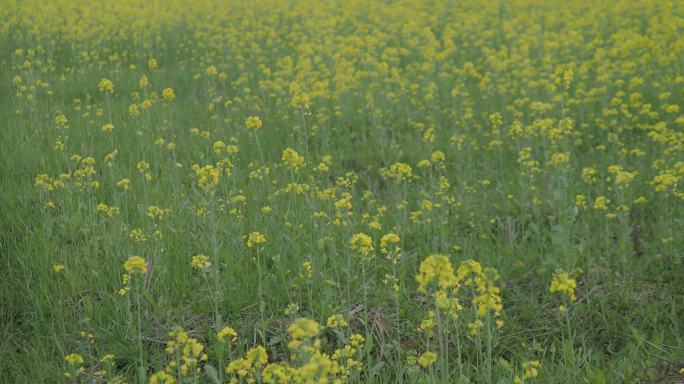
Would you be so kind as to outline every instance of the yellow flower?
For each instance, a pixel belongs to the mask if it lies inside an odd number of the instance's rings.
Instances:
[[[220,141],[215,141],[212,146],[212,150],[216,153],[218,154],[225,149],[226,145],[224,142],[219,140]]]
[[[125,178],[116,183],[116,186],[122,190],[128,190],[130,185],[130,180]]]
[[[524,382],[524,381],[538,376],[538,371],[541,367],[541,363],[535,359],[531,361],[527,361],[523,363],[523,369],[524,371],[520,382]],[[516,380],[520,377],[516,376]]]
[[[246,356],[240,359],[231,361],[225,369],[226,373],[239,376],[246,379],[245,382],[252,383],[256,382],[252,375],[253,373],[265,366],[268,361],[268,355],[266,349],[262,346],[258,346],[247,351]],[[237,383],[237,380],[231,380],[231,383]]]
[[[596,180],[597,173],[596,169],[590,167],[582,168],[582,172],[581,176],[584,182],[588,184],[593,184]]]
[[[58,273],[62,272],[65,268],[65,266],[60,264],[56,264],[52,266],[53,271],[56,273]]]
[[[157,62],[154,58],[150,58],[148,61],[148,67],[150,70],[154,70],[154,69],[158,68],[158,64]]]
[[[633,204],[642,204],[646,203],[647,200],[646,199],[644,196],[641,196],[633,200]]]
[[[427,257],[422,261],[419,267],[419,273],[416,277],[416,281],[419,283],[418,292],[425,293],[428,287],[434,280],[438,280],[438,282],[440,289],[444,289],[449,288],[457,284],[457,280],[453,274],[453,268],[451,263],[446,255],[435,254]]]
[[[420,325],[419,323],[418,330],[421,332],[426,332],[429,337],[433,335],[432,329],[434,328],[436,324],[435,319],[435,312],[433,311],[429,311],[428,316],[428,318],[426,319],[421,320]]]
[[[63,114],[59,114],[55,119],[55,123],[59,126],[63,128],[68,128],[68,121],[67,117]]]
[[[139,256],[131,256],[128,260],[124,262],[123,266],[126,272],[130,274],[136,271],[139,271],[143,273],[147,273],[147,264],[143,258]]]
[[[397,253],[400,251],[399,247],[395,247],[395,249],[390,249],[387,247],[391,244],[396,244],[400,242],[400,237],[393,233],[388,233],[383,236],[380,240],[380,247],[382,253],[387,254],[392,252]]]
[[[431,366],[436,362],[437,358],[437,354],[434,352],[430,351],[426,351],[418,358],[418,362],[423,368],[427,368]]]
[[[143,74],[139,80],[139,87],[141,88],[145,88],[149,85],[149,81],[147,77]]]
[[[356,333],[350,337],[350,344],[354,347],[358,346],[365,342],[365,338],[361,335]]]
[[[337,314],[330,316],[327,320],[326,325],[328,328],[339,329],[344,328],[348,326],[348,322],[346,320],[342,315]]]
[[[160,371],[155,373],[151,375],[149,380],[149,384],[175,384],[176,382],[174,376],[164,371]]]
[[[611,201],[604,196],[598,196],[595,200],[594,205],[593,203],[593,208],[599,210],[608,210],[607,206],[610,202]]]
[[[298,340],[301,339],[313,338],[313,337],[317,336],[321,329],[320,325],[314,320],[306,318],[298,318],[288,327],[288,331],[292,339]]]
[[[169,209],[164,209],[154,205],[152,205],[147,208],[147,216],[151,219],[158,219],[160,220],[164,218],[170,211]]]
[[[104,124],[101,128],[101,131],[105,133],[111,132],[115,127],[113,124],[109,123],[106,123],[108,124]]]
[[[436,163],[440,163],[444,161],[445,157],[445,156],[444,152],[437,150],[438,151],[434,151],[431,156],[432,161]]]
[[[430,167],[431,164],[429,160],[425,159],[421,159],[417,164],[418,168],[426,168]]]
[[[470,330],[470,335],[474,337],[478,335],[479,330],[484,324],[480,319],[476,319],[476,320],[468,324],[469,332]]]
[[[381,174],[385,179],[389,179],[393,180],[397,183],[399,183],[410,180],[413,175],[412,168],[407,164],[398,162],[393,164],[390,167],[381,169]]]
[[[262,234],[259,232],[254,232],[248,233],[247,243],[247,247],[250,248],[256,245],[262,244],[266,242],[266,237]]]
[[[142,173],[146,171],[150,168],[150,164],[148,162],[144,161],[139,161],[138,163],[137,161],[136,168],[137,170]]]
[[[249,116],[245,121],[245,125],[247,129],[254,130],[261,128],[262,124],[262,122],[260,118],[256,116]]]
[[[112,81],[108,79],[104,78],[102,79],[101,79],[98,85],[99,90],[106,93],[112,93],[114,90],[114,86]]]
[[[297,153],[294,149],[287,148],[282,152],[281,160],[285,166],[293,170],[297,170],[304,165],[305,161],[303,157]]]
[[[198,340],[189,336],[187,332],[179,328],[175,328],[169,335],[170,339],[167,344],[164,352],[181,357],[167,366],[167,372],[169,367],[177,367],[181,376],[187,376],[190,372],[195,373],[200,371],[199,365],[208,359],[208,355],[204,351],[204,345]]]
[[[299,311],[299,307],[297,304],[293,303],[289,303],[285,310],[284,311],[285,315],[290,315],[295,314]]]
[[[575,199],[575,203],[578,208],[582,208],[586,207],[586,198],[584,195],[580,194],[578,194]]]
[[[551,293],[556,293],[565,294],[569,297],[571,301],[576,301],[575,290],[577,284],[575,279],[570,278],[568,272],[559,272],[553,276],[549,289]]]
[[[222,343],[226,343],[226,338],[230,338],[231,342],[235,343],[236,342],[237,342],[238,335],[236,331],[232,328],[230,327],[225,327],[220,331],[218,332],[217,336],[217,340]]]
[[[364,233],[357,233],[352,236],[349,244],[351,249],[365,256],[367,256],[370,252],[374,251],[373,242],[372,238],[368,235]]]
[[[211,262],[209,261],[209,257],[205,255],[197,255],[192,257],[191,263],[191,267],[194,269],[204,270],[211,266]]]
[[[134,117],[140,115],[139,108],[138,110],[138,105],[134,103],[134,104],[129,105],[128,111],[130,116]]]
[[[162,98],[166,101],[172,101],[176,98],[174,90],[171,88],[165,88],[162,92]]]
[[[311,279],[313,275],[313,269],[311,261],[307,261],[309,260],[302,262],[302,267],[303,267],[305,272],[305,276],[307,279]]]
[[[560,153],[553,153],[550,161],[550,165],[555,166],[559,166],[568,164],[570,160],[570,154],[568,152],[564,152]]]
[[[73,365],[81,365],[85,362],[82,356],[78,354],[74,353],[65,356],[65,360],[68,364]]]
[[[105,162],[110,168],[112,165],[112,164],[116,158],[116,157],[118,154],[118,150],[116,149],[114,150],[105,156]]]
[[[211,166],[213,165],[208,165],[201,167],[195,163],[192,168],[198,178],[198,182],[197,184],[199,188],[205,190],[210,189],[214,187],[218,184],[221,174],[221,170],[217,167]]]

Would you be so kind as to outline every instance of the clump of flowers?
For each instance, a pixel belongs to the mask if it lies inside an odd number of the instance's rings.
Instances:
[[[154,220],[160,220],[164,219],[166,215],[170,212],[170,209],[165,209],[155,205],[152,205],[147,207],[147,217]]]
[[[162,99],[168,102],[172,101],[176,98],[175,91],[171,88],[164,88],[162,92]]]
[[[301,383],[342,383],[347,382],[351,375],[358,371],[361,365],[357,358],[360,348],[365,341],[362,335],[354,334],[345,339],[341,346],[331,353],[323,352],[322,341],[318,337],[324,328],[315,321],[307,318],[298,318],[292,322],[288,329],[290,340],[287,345],[290,352],[290,363],[274,363],[268,364],[268,354],[264,346],[258,346],[247,351],[244,357],[231,361],[226,368],[226,373],[231,376],[230,382]],[[330,328],[340,330],[348,326],[343,317],[336,315],[329,318]]]
[[[610,200],[604,196],[597,196],[595,200],[593,205],[593,209],[600,210],[606,210],[608,209],[608,205],[610,202]]]
[[[191,262],[191,266],[193,269],[200,270],[205,270],[211,266],[211,262],[209,261],[209,257],[205,255],[195,255],[194,257],[193,255]]]
[[[436,362],[437,358],[437,354],[434,352],[430,351],[426,351],[419,357],[417,361],[420,366],[424,368],[428,368],[434,364]]]
[[[238,335],[236,331],[231,327],[223,327],[217,334],[217,340],[221,343],[225,343],[229,340],[231,343],[235,343],[238,339]]]
[[[107,206],[107,205],[103,203],[99,203],[96,207],[96,211],[105,215],[110,218],[120,213],[120,209],[117,207],[111,206]]]
[[[262,127],[262,122],[260,118],[256,116],[249,116],[245,121],[245,127],[250,130],[254,130],[255,131]]]
[[[305,159],[300,155],[295,150],[290,148],[286,148],[283,152],[281,158],[283,165],[292,170],[295,171],[299,170],[305,163]]]
[[[102,92],[107,93],[113,93],[114,89],[114,86],[112,81],[108,79],[104,78],[102,79],[101,79],[98,85],[98,89]]]
[[[101,130],[104,133],[108,133],[112,131],[115,127],[113,124],[109,123],[102,125]]]
[[[490,268],[484,269],[478,262],[471,260],[467,260],[460,264],[458,270],[458,278],[466,286],[474,286],[475,290],[475,295],[471,303],[477,307],[477,316],[482,318],[486,317],[488,313],[492,312],[496,318],[500,317],[503,309],[502,299],[500,293],[500,288],[495,285],[499,277],[495,270]],[[497,319],[496,323],[500,328],[503,324],[503,320]]]
[[[453,267],[447,255],[435,254],[427,257],[422,261],[419,267],[419,273],[416,277],[416,281],[419,283],[418,292],[422,293],[426,293],[430,284],[436,281],[438,283],[439,289],[444,290],[457,285],[457,281],[453,273]]]
[[[537,377],[539,373],[538,371],[541,367],[541,363],[537,360],[530,360],[532,361],[527,361],[523,363],[523,375],[516,375],[514,381],[515,384],[522,384],[531,379]]]
[[[401,183],[410,180],[413,176],[413,172],[412,167],[405,163],[398,162],[393,164],[387,168],[382,168],[381,173],[382,177],[386,179],[392,180],[397,183]]]
[[[335,329],[340,329],[348,327],[348,323],[346,319],[341,315],[338,314],[330,316],[327,320],[326,325],[328,328]]]
[[[166,345],[165,352],[171,356],[171,360],[166,366],[164,370],[153,374],[150,378],[150,383],[154,382],[159,383],[175,383],[174,378],[196,377],[201,371],[201,364],[209,359],[204,350],[205,346],[197,339],[189,336],[187,332],[181,328],[177,328],[168,333],[169,339]]]
[[[372,252],[374,251],[373,242],[372,238],[368,235],[364,233],[357,233],[352,236],[349,244],[351,249],[356,252],[364,256],[368,256]]]
[[[255,231],[248,234],[247,239],[247,243],[246,243],[248,248],[251,248],[256,245],[262,244],[266,242],[266,237],[262,233],[258,232]]]
[[[132,256],[127,260],[123,264],[124,269],[128,274],[132,274],[136,272],[147,273],[147,263],[142,257],[138,256]]]
[[[380,249],[383,254],[387,255],[392,254],[396,255],[400,254],[401,250],[398,246],[394,246],[392,245],[400,243],[400,237],[393,233],[388,233],[383,236],[380,240]]]
[[[132,256],[123,263],[123,267],[126,273],[122,277],[122,281],[123,287],[119,290],[119,294],[123,296],[127,294],[130,290],[129,284],[132,276],[137,273],[146,274],[148,269],[147,263],[143,257],[139,256]]]
[[[67,378],[75,378],[79,375],[85,371],[84,365],[84,359],[80,354],[72,353],[65,356],[64,359],[68,366],[68,370],[63,375]]]
[[[576,297],[575,290],[577,286],[576,280],[570,277],[568,273],[564,271],[560,271],[553,276],[549,289],[550,293],[559,293],[562,297],[566,297],[572,302],[576,301]],[[566,305],[561,305],[559,308],[561,312],[567,311]]]
[[[478,336],[480,329],[493,318],[497,327],[503,326],[503,322],[500,318],[503,308],[500,290],[496,285],[498,275],[495,270],[483,268],[479,263],[473,260],[462,261],[455,272],[447,255],[434,254],[427,257],[421,262],[416,280],[418,284],[418,292],[426,294],[430,291],[435,306],[434,310],[429,311],[428,318],[421,321],[418,329],[429,338],[434,337],[434,329],[436,324],[452,324],[459,319],[459,314],[463,309],[460,297],[470,295],[470,300],[475,318],[467,326],[471,336]],[[432,364],[433,356],[424,354],[418,361],[421,366],[426,367]],[[442,328],[438,328],[438,336],[442,339],[448,336],[449,332]]]
[[[125,191],[129,189],[130,187],[130,180],[125,178],[120,180],[116,183],[116,186],[123,191]]]
[[[221,172],[219,168],[211,165],[206,165],[201,167],[195,163],[192,167],[192,169],[197,177],[197,185],[200,189],[207,190],[212,188],[216,186],[220,179]]]

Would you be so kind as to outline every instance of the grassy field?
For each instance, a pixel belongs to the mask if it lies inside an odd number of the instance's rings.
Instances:
[[[679,383],[684,376],[684,128],[684,2],[676,0],[346,1],[285,0],[3,1],[0,7],[0,273],[0,383]]]

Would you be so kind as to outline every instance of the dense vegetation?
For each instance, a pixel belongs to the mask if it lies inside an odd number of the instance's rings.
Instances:
[[[553,383],[676,382],[684,372],[684,190],[684,1],[608,0],[416,1],[213,0],[57,1],[5,1],[0,10],[0,181],[0,251],[2,258],[0,381],[10,383],[398,383]]]

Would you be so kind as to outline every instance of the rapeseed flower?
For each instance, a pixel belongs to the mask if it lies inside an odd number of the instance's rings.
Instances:
[[[553,276],[549,289],[551,293],[559,293],[568,297],[572,301],[576,300],[575,290],[577,286],[577,283],[575,279],[569,277],[569,274],[566,272],[559,272]]]
[[[174,100],[176,98],[175,91],[171,88],[164,88],[162,92],[162,97],[165,101],[169,102]]]
[[[129,274],[131,274],[137,271],[143,273],[147,273],[147,263],[142,257],[138,256],[132,256],[124,262],[123,266],[125,271]]]
[[[222,343],[225,343],[227,338],[228,339],[233,343],[237,342],[238,335],[236,331],[231,327],[224,327],[218,332],[217,336],[217,340]]]
[[[247,129],[252,130],[257,130],[262,127],[262,122],[260,118],[256,116],[249,116],[245,121],[245,125]]]
[[[255,231],[248,234],[247,239],[247,246],[248,248],[252,248],[253,246],[262,244],[266,242],[266,238],[262,233],[258,232]]]
[[[362,255],[367,256],[373,251],[374,251],[373,242],[372,238],[368,235],[364,233],[357,233],[352,236],[349,244],[351,249],[356,252]]]
[[[417,361],[419,365],[423,367],[423,368],[427,368],[431,366],[436,362],[437,358],[437,354],[434,352],[430,351],[426,351],[419,357]]]
[[[211,266],[211,262],[209,261],[209,257],[205,255],[196,255],[192,257],[191,263],[191,267],[194,269],[200,270],[204,270],[210,267]]]
[[[102,79],[101,79],[98,85],[98,89],[102,92],[107,93],[113,93],[114,89],[114,86],[112,81],[108,79],[104,78]]]

